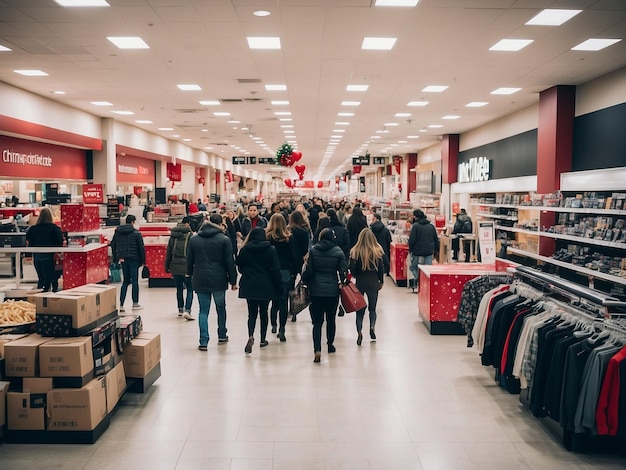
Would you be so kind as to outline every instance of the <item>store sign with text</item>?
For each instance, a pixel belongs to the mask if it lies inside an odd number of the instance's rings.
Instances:
[[[458,167],[458,179],[459,183],[482,182],[490,179],[490,166],[491,161],[485,157],[479,157],[475,158],[471,158],[468,162],[459,163]]]
[[[10,177],[34,179],[81,180],[87,179],[87,158],[85,150],[65,147],[46,143],[31,141],[5,136],[0,136],[0,148],[1,152],[0,167],[0,174],[4,177]]]
[[[138,183],[155,184],[155,161],[139,157],[124,155],[118,155],[116,159],[116,178],[119,183]]]
[[[88,204],[99,204],[104,203],[104,194],[103,184],[86,184],[82,186],[83,199],[83,203]]]

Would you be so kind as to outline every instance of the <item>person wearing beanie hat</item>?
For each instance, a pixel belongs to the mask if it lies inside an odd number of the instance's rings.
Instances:
[[[413,291],[417,288],[419,293],[418,264],[432,264],[433,256],[438,250],[439,246],[439,241],[435,227],[430,222],[424,213],[420,208],[413,211],[414,220],[411,229],[408,242],[411,261],[409,269],[413,276],[410,285]]]

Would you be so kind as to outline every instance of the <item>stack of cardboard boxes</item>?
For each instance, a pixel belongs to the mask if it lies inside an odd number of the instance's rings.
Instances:
[[[6,382],[0,382],[0,427],[7,423],[7,438],[18,441],[67,442],[94,442],[108,426],[110,414],[129,385],[150,375],[150,385],[160,374],[160,335],[156,333],[141,333],[141,318],[137,316],[117,316],[116,287],[96,284],[90,284],[58,293],[43,293],[32,296],[28,300],[36,305],[36,333],[28,335],[0,335],[0,356],[4,357]],[[77,435],[82,436],[79,441],[72,438]]]

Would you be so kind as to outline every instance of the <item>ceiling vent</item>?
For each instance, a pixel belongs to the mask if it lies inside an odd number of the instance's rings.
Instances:
[[[200,113],[205,111],[204,109],[194,108],[183,108],[181,109],[174,109],[174,111],[183,114],[189,114]]]
[[[259,84],[263,82],[259,79],[237,79],[237,82],[240,84]]]
[[[243,102],[243,100],[239,98],[235,99],[219,99],[220,103],[238,103]]]
[[[249,103],[263,102],[266,101],[265,99],[261,98],[244,98],[243,101]]]

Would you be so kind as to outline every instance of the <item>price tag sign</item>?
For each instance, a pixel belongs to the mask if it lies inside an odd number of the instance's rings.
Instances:
[[[485,221],[486,222],[479,222],[478,233],[481,257],[482,263],[491,264],[495,263],[496,257],[495,237],[494,230],[494,223]]]

